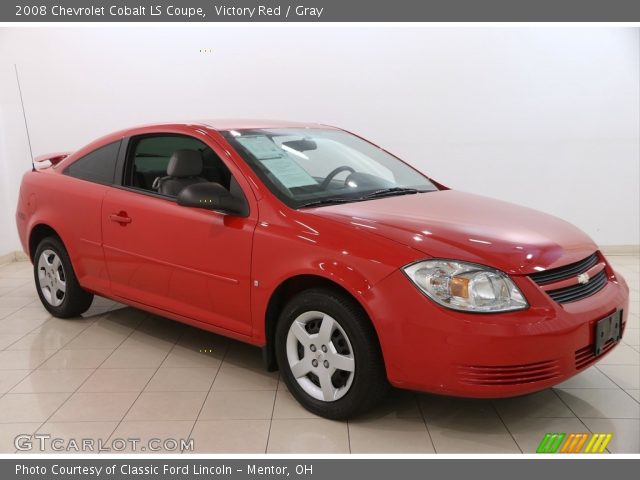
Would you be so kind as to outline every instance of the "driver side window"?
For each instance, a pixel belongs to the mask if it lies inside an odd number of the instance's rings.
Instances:
[[[184,135],[174,134],[161,134],[136,137],[131,140],[127,161],[124,185],[135,188],[175,198],[183,188],[194,183],[207,182],[219,183],[229,191],[231,180],[231,173],[224,163],[212,149],[198,139]]]

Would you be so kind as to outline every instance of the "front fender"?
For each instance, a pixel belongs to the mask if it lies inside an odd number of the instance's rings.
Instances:
[[[425,255],[410,247],[362,230],[347,228],[343,225],[309,216],[302,219],[287,217],[292,223],[260,221],[254,235],[251,276],[252,280],[251,299],[254,343],[264,345],[267,340],[266,323],[268,306],[273,295],[285,281],[300,276],[314,276],[328,281],[342,288],[358,301],[375,324],[375,312],[370,311],[367,300],[368,295],[375,285],[400,267]]]

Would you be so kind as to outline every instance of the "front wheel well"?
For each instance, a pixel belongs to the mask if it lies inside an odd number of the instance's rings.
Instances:
[[[265,332],[266,344],[263,348],[263,358],[266,368],[270,371],[278,370],[278,367],[275,355],[274,340],[276,327],[281,311],[290,299],[303,291],[316,288],[320,288],[340,293],[350,298],[362,311],[367,318],[370,318],[360,303],[350,292],[340,285],[332,281],[322,277],[314,275],[299,275],[286,280],[277,287],[271,296],[266,310],[265,319]]]
[[[48,225],[44,224],[37,224],[32,230],[30,234],[29,241],[29,255],[32,263],[34,259],[35,252],[39,244],[44,238],[48,237],[53,236],[59,239],[61,238],[56,231]]]

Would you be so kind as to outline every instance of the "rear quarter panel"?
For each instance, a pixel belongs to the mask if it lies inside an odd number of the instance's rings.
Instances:
[[[24,174],[17,215],[19,233],[25,252],[30,255],[36,253],[29,251],[29,238],[34,228],[41,224],[48,225],[57,232],[65,246],[73,264],[75,273],[81,285],[91,291],[108,291],[109,283],[101,243],[101,205],[104,195],[109,187],[63,175],[60,170],[47,169]]]

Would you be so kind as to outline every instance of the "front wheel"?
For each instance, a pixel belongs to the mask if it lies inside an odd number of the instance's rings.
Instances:
[[[88,310],[93,300],[93,294],[83,290],[77,281],[68,254],[61,241],[55,237],[47,237],[39,243],[34,256],[34,276],[39,297],[44,307],[53,315],[60,318],[66,318],[78,316]]]
[[[367,410],[383,397],[388,388],[388,384],[377,337],[370,321],[356,302],[346,295],[328,290],[314,289],[303,292],[292,299],[283,310],[276,329],[276,356],[285,381],[292,394],[307,410],[324,417],[334,419],[344,419],[352,417]]]

